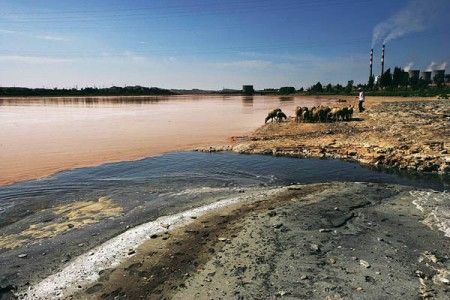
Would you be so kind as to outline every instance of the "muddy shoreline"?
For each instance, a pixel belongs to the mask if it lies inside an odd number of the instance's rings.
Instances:
[[[328,183],[290,186],[275,195],[262,200],[232,205],[196,218],[187,226],[156,235],[135,250],[136,254],[118,266],[102,273],[96,283],[68,298],[71,299],[222,299],[239,298],[332,299],[359,298],[369,299],[380,298],[424,298],[444,299],[450,290],[449,279],[450,263],[447,252],[450,242],[440,231],[421,223],[426,217],[413,203],[417,196],[413,188],[386,184],[356,183]],[[446,200],[450,200],[446,194],[423,191]]]
[[[450,260],[447,255],[450,244],[450,197],[447,192],[385,183],[341,182],[322,183],[246,189],[225,188],[229,191],[216,197],[198,198],[199,203],[158,210],[159,218],[147,224],[149,216],[142,213],[132,222],[115,214],[120,213],[117,205],[106,199],[98,202],[105,204],[97,209],[112,212],[106,223],[102,222],[42,240],[39,244],[28,244],[2,254],[1,295],[6,298],[17,296],[29,299],[136,299],[271,298],[275,297],[309,299],[360,297],[370,299],[381,296],[386,297],[429,298],[444,299],[449,290]],[[174,213],[183,214],[182,219],[170,214]],[[204,210],[201,205],[212,206]]]
[[[244,154],[261,154],[302,158],[322,158],[341,159],[357,162],[363,165],[380,168],[398,170],[422,174],[439,174],[448,179],[450,172],[450,104],[449,100],[413,99],[394,99],[374,97],[367,99],[367,110],[362,113],[355,113],[351,122],[319,123],[296,123],[292,117],[287,122],[266,124],[250,134],[233,138],[234,143],[226,146],[214,146],[194,149],[198,151],[210,152],[223,151],[231,151]],[[348,105],[354,103],[350,98],[342,105]]]

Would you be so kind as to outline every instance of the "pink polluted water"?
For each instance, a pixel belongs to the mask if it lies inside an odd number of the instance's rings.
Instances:
[[[121,97],[59,98],[0,98],[0,185],[47,176],[59,171],[79,167],[96,165],[107,162],[132,160],[178,150],[186,150],[202,146],[228,144],[231,137],[249,133],[263,124],[268,111],[280,107],[288,116],[292,116],[297,106],[312,106],[335,100],[310,97],[248,96],[205,96],[188,95],[184,96]]]

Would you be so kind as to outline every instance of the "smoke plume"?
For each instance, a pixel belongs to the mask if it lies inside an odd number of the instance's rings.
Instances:
[[[405,66],[404,66],[403,70],[406,72],[410,71],[414,65],[414,64],[415,63],[411,62],[409,63]]]
[[[449,3],[445,0],[433,0],[429,1],[423,0],[412,0],[403,8],[389,18],[376,25],[373,30],[372,47],[380,41],[384,44],[408,34],[423,31],[434,25],[434,21],[439,13],[445,10]]]
[[[447,66],[447,62],[444,62],[440,64],[438,64],[435,62],[431,62],[429,66],[427,67],[426,71],[443,70],[445,70]]]

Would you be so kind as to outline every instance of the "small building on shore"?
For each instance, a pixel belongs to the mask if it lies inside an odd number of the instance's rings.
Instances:
[[[254,88],[253,85],[243,85],[242,92],[245,95],[253,95],[255,91],[254,92]]]

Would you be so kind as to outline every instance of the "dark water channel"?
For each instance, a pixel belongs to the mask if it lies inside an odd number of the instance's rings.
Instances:
[[[177,193],[180,202],[189,200],[189,196],[197,196],[196,189],[200,193],[251,187],[284,185],[292,183],[311,183],[335,181],[378,182],[406,185],[439,190],[447,189],[450,183],[440,178],[431,176],[415,176],[411,174],[390,173],[371,169],[352,163],[338,160],[304,159],[288,158],[257,155],[241,155],[230,153],[176,152],[140,160],[106,164],[95,167],[82,168],[61,172],[51,177],[0,187],[0,224],[4,224],[8,216],[8,211],[19,210],[31,210],[35,207],[45,208],[50,205],[107,196],[124,203],[161,200]],[[179,193],[187,190],[191,192]]]

